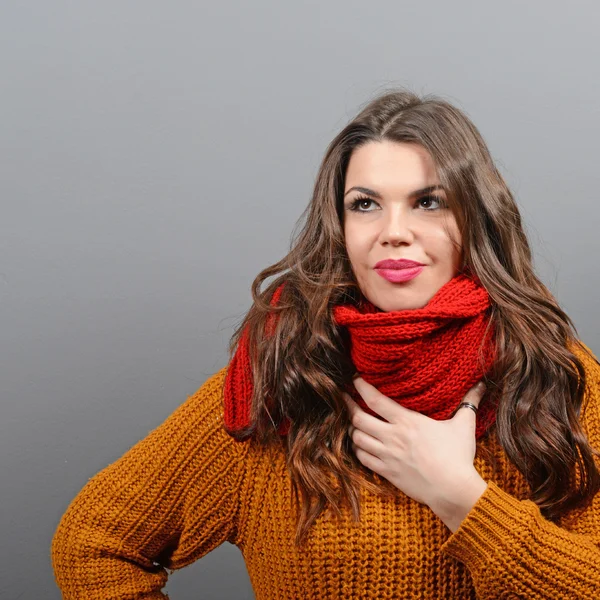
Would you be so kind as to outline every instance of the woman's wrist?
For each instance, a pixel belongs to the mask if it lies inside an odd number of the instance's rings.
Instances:
[[[474,468],[473,473],[465,479],[455,491],[449,492],[441,496],[434,501],[428,504],[431,509],[445,524],[453,534],[457,530],[461,523],[487,488],[487,483]]]

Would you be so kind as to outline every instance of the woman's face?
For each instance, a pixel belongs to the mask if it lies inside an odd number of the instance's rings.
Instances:
[[[446,195],[442,189],[425,190],[439,184],[431,157],[420,145],[385,141],[369,142],[354,150],[350,158],[345,178],[343,224],[347,251],[353,271],[363,295],[379,309],[386,312],[424,307],[440,288],[457,274],[462,260],[462,242],[454,215],[445,203]],[[400,268],[403,264],[377,265],[385,259],[399,260],[408,259],[422,264],[415,268]]]

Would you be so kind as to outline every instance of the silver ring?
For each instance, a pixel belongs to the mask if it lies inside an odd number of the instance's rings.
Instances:
[[[459,409],[463,407],[467,407],[471,409],[476,413],[477,413],[478,407],[475,405],[469,402],[463,401],[465,402],[461,402],[458,408]]]

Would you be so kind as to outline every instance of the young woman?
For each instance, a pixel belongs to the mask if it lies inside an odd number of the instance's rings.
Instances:
[[[519,211],[479,132],[463,113],[443,99],[394,90],[374,100],[336,136],[325,153],[303,227],[287,257],[258,274],[252,286],[254,303],[232,339],[230,364],[213,376],[159,427],[89,481],[67,509],[53,538],[52,557],[57,582],[66,599],[162,598],[168,570],[183,568],[227,540],[241,548],[257,598],[598,598],[600,594],[600,364],[577,336],[572,322],[535,274]]]

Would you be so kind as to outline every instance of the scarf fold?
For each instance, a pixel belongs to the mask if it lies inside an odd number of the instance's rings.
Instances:
[[[332,316],[336,324],[348,330],[350,341],[350,356],[358,374],[382,393],[405,407],[437,420],[449,420],[469,389],[489,371],[495,359],[493,329],[489,316],[490,300],[487,292],[476,277],[460,273],[439,289],[424,308],[384,312],[365,299],[358,305],[333,305]],[[246,332],[243,332],[237,349],[228,367],[224,388],[225,424],[230,431],[238,430],[248,425],[253,387]],[[495,421],[495,409],[483,396],[476,418],[476,437],[480,438]],[[351,383],[346,390],[365,411],[372,415],[376,414],[366,404]],[[285,284],[281,284],[273,296],[271,304],[276,305]],[[288,433],[290,423],[287,419],[279,427],[279,435]],[[273,322],[267,318],[267,335],[272,331]]]

